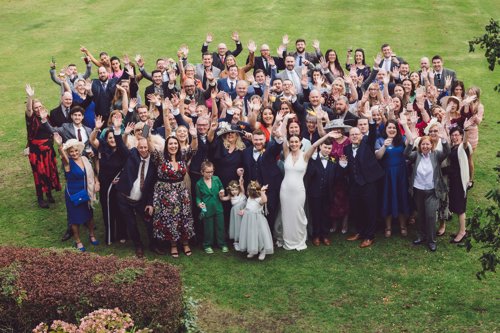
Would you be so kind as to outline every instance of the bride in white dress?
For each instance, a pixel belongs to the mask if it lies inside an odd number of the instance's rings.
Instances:
[[[288,142],[284,136],[283,150],[285,159],[284,165],[285,175],[280,190],[280,197],[283,228],[283,248],[287,250],[303,250],[307,248],[306,242],[307,238],[307,219],[304,208],[306,193],[303,178],[307,168],[308,161],[321,143],[331,136],[330,133],[317,141],[305,152],[301,152],[301,138],[297,135],[290,135]]]

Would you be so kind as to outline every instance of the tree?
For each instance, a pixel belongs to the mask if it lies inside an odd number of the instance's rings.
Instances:
[[[486,33],[480,37],[476,37],[472,40],[469,41],[469,52],[475,52],[475,46],[478,45],[481,49],[485,49],[485,56],[489,64],[488,68],[490,71],[494,71],[496,63],[500,65],[500,27],[499,22],[491,18],[489,24],[485,26]],[[500,83],[493,89],[500,93]]]

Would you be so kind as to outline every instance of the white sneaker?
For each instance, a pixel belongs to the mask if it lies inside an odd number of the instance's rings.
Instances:
[[[277,240],[276,243],[276,247],[281,248],[279,247],[283,247],[283,243],[279,240]]]
[[[247,256],[248,259],[250,259],[254,257],[254,254],[250,254],[250,252]]]
[[[259,254],[258,258],[261,262],[262,261],[265,259],[266,255],[265,251],[263,251]]]
[[[238,242],[234,242],[233,244],[234,248],[236,251],[240,251],[240,247]]]

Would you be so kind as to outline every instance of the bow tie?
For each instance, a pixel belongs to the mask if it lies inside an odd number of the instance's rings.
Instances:
[[[254,154],[262,152],[254,148],[253,151]]]
[[[359,148],[359,144],[352,144],[352,149],[358,149]]]
[[[328,157],[326,156],[321,156],[321,158],[320,156],[321,160],[328,160]]]

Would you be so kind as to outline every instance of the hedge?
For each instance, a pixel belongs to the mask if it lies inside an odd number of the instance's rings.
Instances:
[[[76,322],[88,313],[101,308],[118,308],[132,315],[137,326],[152,328],[156,332],[174,332],[178,329],[183,308],[180,272],[172,265],[155,261],[149,262],[137,259],[120,259],[114,256],[102,256],[70,250],[0,247],[0,329],[10,328],[13,332],[29,332],[42,321],[60,320]]]

